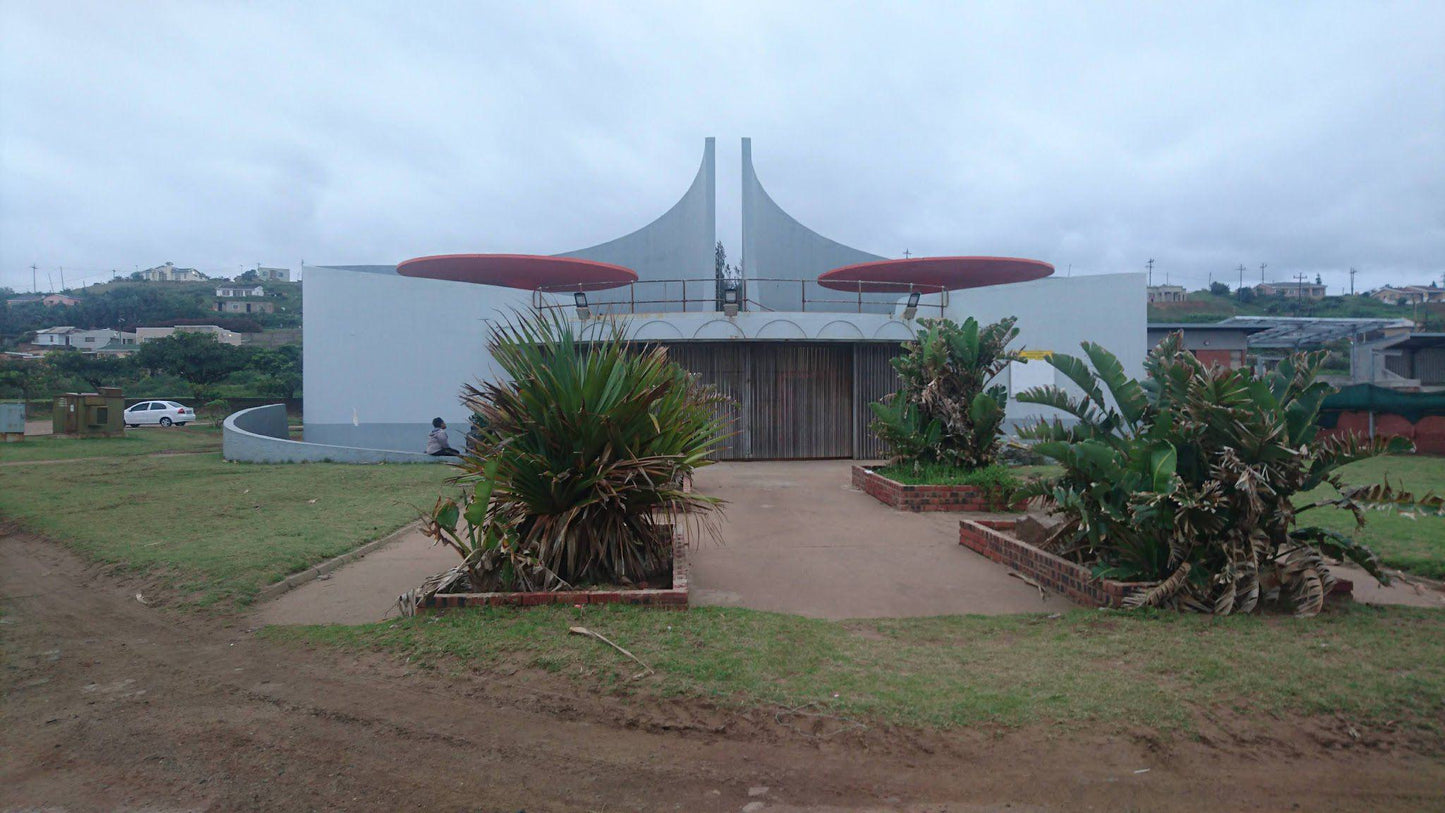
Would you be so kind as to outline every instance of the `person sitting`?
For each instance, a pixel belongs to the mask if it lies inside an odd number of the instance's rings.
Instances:
[[[460,456],[460,452],[449,445],[449,439],[446,429],[446,424],[441,417],[436,417],[432,422],[433,428],[429,434],[425,453],[432,456]]]

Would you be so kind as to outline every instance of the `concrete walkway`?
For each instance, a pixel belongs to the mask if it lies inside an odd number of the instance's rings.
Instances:
[[[851,487],[849,461],[722,463],[700,471],[695,479],[698,491],[728,500],[721,543],[697,539],[691,553],[690,600],[694,606],[736,606],[831,619],[1065,611],[1075,606],[1060,595],[1041,597],[1038,590],[1009,575],[1010,570],[958,545],[958,521],[964,514],[897,512]],[[393,615],[395,597],[459,562],[457,555],[414,531],[321,579],[307,583],[254,610],[255,624],[369,623]],[[1347,567],[1339,574],[1354,581],[1356,601],[1441,607],[1442,593],[1399,585],[1383,589],[1364,573]]]
[[[417,529],[403,535],[395,542],[378,549],[322,578],[306,583],[258,607],[251,616],[257,625],[326,624],[358,624],[379,621],[395,614],[395,603],[398,595],[421,585],[425,579],[459,564],[461,560],[453,550],[435,544]]]
[[[851,461],[725,463],[708,467],[695,475],[698,491],[728,500],[723,545],[702,540],[693,550],[690,583],[693,604],[745,607],[826,618],[924,616],[962,614],[998,614],[1065,610],[1072,605],[1056,595],[1042,600],[1038,590],[1009,575],[1008,569],[958,546],[958,514],[897,512],[851,486]]]

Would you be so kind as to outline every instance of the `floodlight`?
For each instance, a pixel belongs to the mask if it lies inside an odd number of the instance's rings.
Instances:
[[[578,291],[574,293],[574,301],[577,313],[579,319],[584,321],[590,319],[591,313],[588,301],[585,292]]]
[[[739,311],[738,290],[735,288],[727,288],[723,293],[723,309],[726,316],[730,318],[735,317]]]
[[[905,320],[912,320],[916,316],[921,295],[919,291],[914,291],[909,294],[906,305],[903,311],[902,318]]]

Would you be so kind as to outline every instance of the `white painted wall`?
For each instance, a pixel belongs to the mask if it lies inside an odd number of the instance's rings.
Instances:
[[[454,446],[460,444],[468,426],[458,396],[462,384],[499,375],[486,348],[489,321],[530,307],[530,295],[523,291],[462,283],[399,277],[392,266],[304,268],[307,314],[304,323],[305,439],[311,442],[402,451],[421,450],[433,416],[448,421]],[[1132,375],[1141,376],[1146,349],[1145,275],[1121,274],[1045,280],[951,293],[945,313],[958,321],[973,316],[985,321],[1018,315],[1022,347],[1078,354],[1081,341],[1094,340],[1113,351]],[[881,314],[772,313],[745,312],[731,320],[714,313],[678,313],[635,317],[632,327],[639,339],[698,340],[781,338],[805,340],[907,340],[915,324]],[[1045,412],[1044,408],[1010,402],[1008,417],[1013,423]]]
[[[1019,340],[1012,346],[1032,350],[1048,350],[1083,357],[1082,341],[1094,341],[1114,353],[1131,376],[1141,378],[1147,349],[1146,274],[1126,273],[1065,278],[1055,277],[1024,283],[951,292],[947,309],[948,318],[960,321],[972,316],[986,323],[1010,316],[1018,316]],[[1041,415],[1056,415],[1056,410],[1010,401],[1007,414],[1011,423]],[[1067,380],[1052,370],[1054,383],[1074,389]],[[1029,365],[1043,365],[1047,362],[1035,361]]]
[[[468,427],[467,413],[458,400],[462,384],[498,376],[487,349],[487,322],[530,307],[530,295],[524,291],[463,283],[399,277],[390,266],[336,268],[307,266],[303,275],[306,316],[303,325],[305,440],[313,442],[405,451],[422,451],[433,416],[448,422],[453,446],[460,447]]]

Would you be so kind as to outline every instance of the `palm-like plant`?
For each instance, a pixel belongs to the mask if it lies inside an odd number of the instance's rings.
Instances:
[[[1373,455],[1409,450],[1409,442],[1398,438],[1365,440],[1353,435],[1320,438],[1315,420],[1330,387],[1316,378],[1325,354],[1298,354],[1283,360],[1275,370],[1258,378],[1249,371],[1205,366],[1183,347],[1180,334],[1161,341],[1146,361],[1147,381],[1129,379],[1118,359],[1096,344],[1082,345],[1088,360],[1055,353],[1050,362],[1083,392],[1077,397],[1057,387],[1034,388],[1018,395],[1018,401],[1055,407],[1076,419],[1074,424],[1042,420],[1019,431],[1022,438],[1037,440],[1034,450],[1061,463],[1065,472],[1058,480],[1027,485],[1018,496],[1042,498],[1053,504],[1066,520],[1048,543],[1059,553],[1093,566],[1097,575],[1155,583],[1130,597],[1129,605],[1170,605],[1217,613],[1248,612],[1264,599],[1285,591],[1299,614],[1317,613],[1334,580],[1321,554],[1351,559],[1384,583],[1388,581],[1373,553],[1351,537],[1318,527],[1297,527],[1297,515],[1318,506],[1333,505],[1353,510],[1362,526],[1364,505],[1406,504],[1439,509],[1439,497],[1400,494],[1387,487],[1349,488],[1337,476],[1338,467]],[[1296,509],[1292,498],[1328,482],[1341,496]]]
[[[960,324],[947,320],[921,320],[922,329],[903,355],[892,362],[901,380],[897,392],[870,406],[875,416],[873,429],[892,449],[896,459],[921,465],[935,462],[972,471],[994,463],[999,450],[1000,431],[1008,398],[1005,386],[987,386],[1010,362],[1021,359],[1021,355],[1007,347],[1018,335],[1013,316],[982,327],[972,316]]]
[[[472,575],[473,589],[541,589],[607,583],[629,584],[660,575],[670,567],[673,528],[681,521],[713,533],[719,500],[693,492],[684,485],[726,435],[716,407],[721,396],[699,385],[684,369],[668,360],[664,347],[632,347],[621,324],[608,324],[602,336],[582,344],[568,321],[559,315],[537,313],[519,316],[495,328],[489,349],[509,380],[466,387],[463,400],[479,418],[477,443],[458,462],[464,473],[459,479],[473,488],[458,501],[442,500],[432,514],[430,530],[476,564]]]

